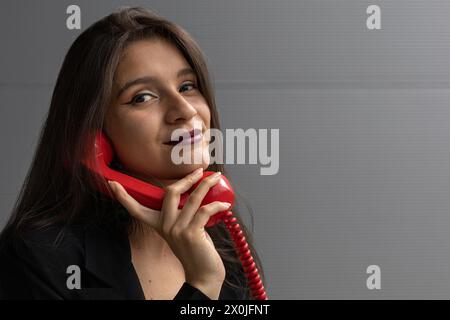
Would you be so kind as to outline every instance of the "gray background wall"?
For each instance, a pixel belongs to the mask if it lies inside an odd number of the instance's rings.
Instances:
[[[21,1],[1,1],[0,8],[0,96],[1,100],[0,139],[1,156],[0,179],[0,227],[6,221],[29,165],[59,69],[66,51],[75,38],[89,25],[121,5],[145,5],[186,28],[197,40],[208,57],[214,80],[223,128],[280,128],[280,172],[274,176],[260,176],[258,165],[232,165],[228,167],[237,189],[247,198],[254,211],[254,238],[265,267],[268,293],[272,299],[409,299],[450,298],[450,152],[449,148],[450,124],[450,1],[324,1],[237,1],[76,1],[82,11],[82,31],[65,28],[66,7],[73,1]],[[370,31],[365,27],[366,9],[369,4],[379,4],[382,10],[382,30]],[[381,290],[367,290],[365,268],[373,263],[381,267]]]

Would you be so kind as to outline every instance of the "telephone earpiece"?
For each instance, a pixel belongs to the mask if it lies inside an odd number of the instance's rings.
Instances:
[[[111,143],[104,133],[101,131],[95,134],[95,141],[94,156],[83,159],[83,163],[88,169],[106,179],[119,182],[133,198],[144,206],[157,210],[161,210],[165,192],[163,189],[118,171],[111,168],[110,165],[114,157],[114,151]],[[215,201],[221,201],[233,204],[228,210],[215,214],[208,222],[205,226],[210,227],[223,220],[236,246],[236,252],[241,262],[254,298],[258,300],[267,300],[267,296],[254,261],[243,233],[237,220],[230,211],[234,203],[234,192],[227,178],[222,175],[220,181],[208,191],[203,200],[201,205],[205,205]],[[187,192],[181,195],[180,199],[179,208],[183,207],[190,194],[204,178],[214,173],[211,171],[206,171],[201,179]],[[107,195],[112,195],[106,190],[99,190]]]

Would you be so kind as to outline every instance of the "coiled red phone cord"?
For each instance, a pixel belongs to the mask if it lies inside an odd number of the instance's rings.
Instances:
[[[237,220],[233,215],[231,211],[224,213],[223,220],[226,226],[229,231],[231,236],[234,241],[236,248],[235,248],[241,262],[249,284],[253,297],[257,300],[268,300],[268,298],[264,286],[260,277],[259,272],[249,249],[248,244]]]

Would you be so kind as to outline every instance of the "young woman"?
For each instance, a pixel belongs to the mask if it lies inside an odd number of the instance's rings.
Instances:
[[[211,128],[221,129],[205,59],[198,45],[185,30],[146,9],[135,7],[122,9],[96,22],[79,36],[68,51],[56,82],[49,111],[32,164],[10,219],[0,237],[0,297],[8,299],[251,299],[246,279],[227,230],[222,222],[208,229],[204,227],[210,216],[227,209],[227,204],[216,201],[200,207],[203,197],[218,180],[215,176],[206,177],[189,197],[188,203],[179,211],[180,194],[191,188],[200,179],[203,170],[224,172],[223,164],[209,164],[209,140],[205,132]],[[108,188],[108,182],[88,171],[82,162],[85,153],[94,149],[93,133],[100,130],[109,138],[115,150],[114,168],[136,178],[162,187],[166,190],[162,211],[155,211],[141,205],[117,182],[111,182],[109,189],[113,194],[108,197],[97,191],[102,185]],[[199,123],[203,141],[193,151],[201,154],[202,163],[175,165],[171,159],[171,133],[177,129],[190,130]],[[262,268],[249,234],[237,212],[233,210],[243,230],[262,278]]]

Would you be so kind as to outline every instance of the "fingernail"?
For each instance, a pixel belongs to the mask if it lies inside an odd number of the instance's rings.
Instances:
[[[213,174],[213,178],[216,178],[220,176],[221,174],[221,172],[219,171]]]
[[[223,205],[226,206],[227,209],[231,207],[231,203],[226,202],[222,202]]]
[[[110,187],[114,190],[115,190],[115,186],[113,182],[113,181],[108,180],[108,183]]]
[[[203,172],[203,168],[202,167],[197,169],[196,169],[194,173],[196,175],[197,175]]]

